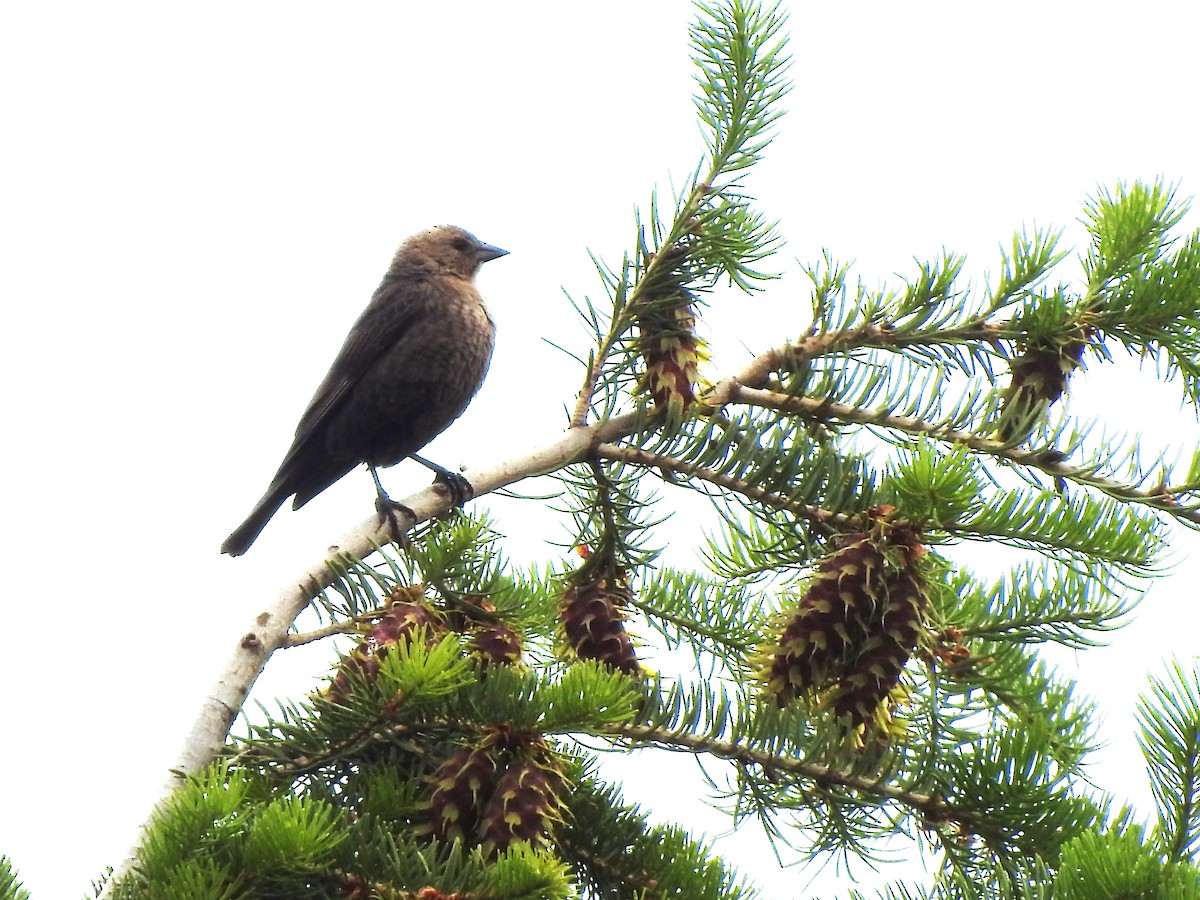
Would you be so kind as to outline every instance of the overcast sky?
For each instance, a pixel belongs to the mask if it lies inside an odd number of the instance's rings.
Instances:
[[[581,350],[585,337],[562,293],[601,295],[585,249],[616,262],[633,241],[633,207],[685,180],[704,149],[693,117],[686,29],[693,11],[683,0],[610,0],[606,3],[118,3],[8,3],[0,7],[0,286],[8,457],[1,496],[7,569],[0,665],[7,689],[0,844],[37,898],[77,896],[134,838],[207,686],[263,602],[372,510],[369,478],[356,472],[297,513],[281,512],[245,558],[226,559],[216,549],[265,488],[318,381],[403,237],[434,223],[455,223],[512,252],[479,279],[500,331],[491,376],[471,410],[426,453],[447,465],[495,463],[557,432],[581,375],[546,339]],[[778,139],[748,186],[789,243],[777,263],[786,275],[761,298],[725,296],[708,320],[720,372],[804,329],[807,300],[798,267],[827,249],[874,284],[946,249],[967,253],[976,279],[996,262],[996,247],[1024,223],[1061,224],[1078,244],[1080,207],[1097,186],[1162,175],[1190,195],[1200,191],[1195,62],[1200,56],[1200,13],[1185,3],[790,3],[794,88]],[[1175,574],[1154,587],[1137,623],[1105,650],[1060,658],[1107,709],[1097,780],[1114,788],[1133,768],[1131,702],[1163,655],[1194,653],[1196,536],[1178,542]],[[1170,390],[1149,391],[1125,369],[1090,373],[1077,403],[1164,439],[1195,442],[1195,417]],[[488,499],[518,559],[556,559],[564,534],[547,519]],[[835,883],[833,869],[779,872],[759,844],[739,835],[731,860],[785,898]],[[656,768],[628,793],[670,818],[668,797],[695,794],[673,766]],[[325,671],[300,657],[273,664],[260,696],[306,692]],[[384,474],[398,498],[426,484],[426,472],[409,463]]]

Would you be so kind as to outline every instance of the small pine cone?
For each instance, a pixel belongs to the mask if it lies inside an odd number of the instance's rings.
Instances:
[[[640,669],[631,639],[625,625],[625,608],[632,593],[622,572],[614,576],[602,577],[593,581],[570,585],[564,592],[559,603],[559,619],[562,636],[567,646],[580,660],[595,660],[631,675],[639,674]]]
[[[1003,397],[998,432],[999,439],[1004,442],[1025,440],[1029,437],[1052,405],[1061,399],[1075,370],[1082,367],[1082,354],[1087,345],[1083,340],[1071,339],[1059,346],[1032,346],[1010,361],[1011,382]]]
[[[810,690],[818,689],[839,678],[864,644],[881,612],[884,601],[881,592],[885,558],[878,541],[871,535],[856,532],[842,539],[840,548],[823,560],[796,609],[787,619],[776,645],[766,650],[766,659],[759,676],[781,707]]]
[[[361,643],[340,661],[337,671],[326,688],[322,692],[323,696],[331,701],[339,703],[349,697],[353,684],[351,676],[355,674],[368,681],[374,679],[378,672],[379,664],[377,660],[366,648],[365,643]]]
[[[657,409],[666,411],[677,419],[694,401],[698,366],[704,351],[700,340],[695,333],[695,317],[692,307],[695,297],[685,289],[677,288],[679,304],[675,306],[668,305],[667,296],[649,299],[652,308],[639,318],[638,346],[647,366],[641,386],[649,392]]]
[[[430,832],[441,840],[461,840],[475,833],[484,799],[491,795],[496,779],[498,748],[492,740],[486,738],[478,745],[461,747],[441,764],[431,779],[434,787],[428,803],[428,817]]]
[[[435,632],[442,629],[442,623],[424,603],[397,602],[392,604],[387,613],[378,620],[365,636],[365,642],[378,651],[388,645],[411,639],[419,630],[424,629],[427,643],[431,643]]]
[[[422,603],[406,602],[393,602],[387,612],[372,625],[358,645],[342,660],[336,674],[325,692],[327,697],[335,701],[344,700],[349,694],[352,686],[350,675],[356,673],[370,680],[377,674],[379,667],[378,661],[392,645],[411,639],[423,630],[427,644],[431,642],[442,626],[431,610]]]
[[[476,629],[471,636],[470,647],[488,665],[514,665],[520,662],[522,651],[522,638],[520,633],[509,624],[502,622],[496,622]]]
[[[885,702],[897,684],[901,673],[915,649],[922,629],[927,601],[924,585],[921,579],[910,570],[891,573],[886,579],[886,608],[877,628],[864,643],[857,657],[839,680],[832,697],[832,706],[835,716],[855,728],[872,721],[880,705]]]
[[[885,554],[893,570],[903,570],[911,567],[929,550],[922,542],[918,530],[910,522],[902,521],[896,523],[882,522],[879,526],[879,533],[886,540]]]
[[[538,740],[531,743],[517,753],[512,763],[496,783],[494,792],[484,808],[480,820],[481,843],[494,852],[503,851],[515,842],[542,843],[548,841],[555,826],[563,821],[565,806],[562,800],[568,787],[556,754],[543,742]]]

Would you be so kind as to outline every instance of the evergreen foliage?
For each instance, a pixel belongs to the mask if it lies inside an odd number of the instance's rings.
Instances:
[[[0,854],[0,900],[29,900],[29,894],[22,887],[12,866],[11,861],[6,857]]]
[[[1038,654],[1048,644],[1085,652],[1130,618],[1147,582],[1158,573],[1172,525],[1200,525],[1200,455],[1178,462],[1070,414],[1071,381],[1084,366],[1107,364],[1118,348],[1153,360],[1192,408],[1200,404],[1200,235],[1177,234],[1185,205],[1166,184],[1116,185],[1085,208],[1090,243],[1076,267],[1052,230],[1015,234],[985,286],[964,284],[962,259],[950,254],[921,265],[899,286],[870,291],[828,256],[811,267],[812,323],[806,334],[783,335],[738,376],[705,382],[706,351],[694,328],[719,283],[761,291],[782,240],[746,192],[745,180],[767,148],[789,87],[782,14],[750,0],[701,0],[691,37],[706,155],[670,203],[655,195],[638,219],[631,250],[615,267],[595,259],[604,296],[576,302],[590,337],[573,428],[636,412],[636,428],[557,472],[575,549],[552,564],[508,562],[496,524],[477,510],[425,525],[406,548],[341,562],[341,579],[312,602],[312,629],[291,642],[338,641],[342,660],[312,695],[263,710],[211,768],[176,792],[149,824],[136,869],[111,888],[113,898],[699,898],[755,897],[755,887],[685,829],[656,825],[601,774],[600,755],[648,746],[702,759],[735,822],[764,828],[794,858],[883,858],[900,844],[930,860],[925,883],[894,883],[880,898],[1200,897],[1200,674],[1176,667],[1152,686],[1137,714],[1158,820],[1142,824],[1082,772],[1094,739],[1095,708]],[[708,538],[696,569],[658,559],[672,540],[671,496],[687,488],[712,501]],[[1010,571],[986,577],[957,562],[963,544],[1007,548]],[[24,897],[0,859],[0,895]]]

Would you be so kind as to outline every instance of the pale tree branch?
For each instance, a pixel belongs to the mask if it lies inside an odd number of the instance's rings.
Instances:
[[[258,675],[272,652],[286,643],[291,623],[321,591],[335,582],[346,564],[362,559],[392,541],[389,528],[374,515],[331,545],[325,557],[292,581],[255,617],[253,627],[242,636],[226,667],[205,702],[175,768],[181,776],[199,771],[214,758],[224,743],[230,727]],[[490,467],[463,472],[478,497],[527,478],[555,471],[594,452],[599,444],[625,437],[645,425],[645,417],[633,412],[590,427],[569,429],[555,440],[521,456]],[[448,497],[433,485],[401,501],[415,514],[418,524],[449,511]]]
[[[288,633],[293,621],[322,590],[334,583],[347,563],[360,560],[392,541],[389,527],[374,515],[330,545],[327,554],[290,582],[255,616],[251,627],[242,635],[197,714],[158,802],[160,806],[185,778],[197,773],[215,759],[225,745],[228,733],[259,674],[274,651],[288,644]],[[647,425],[647,417],[633,412],[589,427],[569,429],[556,439],[524,455],[489,467],[463,472],[479,497],[524,479],[557,470],[591,454],[599,444],[624,437]],[[417,518],[414,525],[450,511],[448,497],[435,486],[431,486],[402,500]],[[116,884],[136,861],[141,835],[106,885]]]

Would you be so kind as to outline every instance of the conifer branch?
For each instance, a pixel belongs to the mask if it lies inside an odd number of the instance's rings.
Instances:
[[[835,529],[849,527],[857,520],[856,516],[831,511],[796,502],[787,496],[764,489],[745,480],[731,477],[717,471],[668,456],[638,448],[606,443],[598,446],[595,451],[600,457],[660,470],[670,482],[669,473],[705,481],[723,489],[738,493],[756,502],[776,509],[788,511],[816,526]]]
[[[563,843],[571,856],[581,861],[591,871],[604,874],[610,881],[630,886],[648,896],[653,896],[653,892],[659,886],[655,878],[647,871],[632,872],[623,867],[616,866],[611,858],[592,853],[587,847],[564,838]]]
[[[280,645],[278,649],[288,649],[305,645],[336,635],[357,633],[364,624],[377,620],[388,613],[385,607],[332,623],[325,627],[302,633],[288,635]]]
[[[669,344],[690,330],[691,305],[699,301],[695,292],[709,289],[722,277],[749,293],[770,276],[753,267],[774,253],[780,242],[773,225],[752,210],[740,187],[747,170],[759,160],[773,136],[772,126],[783,113],[776,104],[791,88],[785,76],[789,61],[781,34],[785,18],[777,7],[732,0],[726,3],[698,4],[703,14],[691,28],[691,45],[700,89],[694,100],[703,127],[707,153],[684,191],[678,196],[668,225],[659,216],[657,198],[652,194],[647,218],[638,215],[636,252],[623,258],[619,271],[611,270],[593,255],[593,261],[613,305],[604,329],[601,315],[589,301],[577,307],[598,338],[570,421],[575,428],[585,422],[599,386],[608,390],[601,418],[613,414],[618,397],[646,387],[644,376],[633,376],[634,363],[646,348],[645,339],[666,337]],[[652,334],[630,337],[639,328]],[[699,347],[687,351],[693,363]]]
[[[1176,497],[1193,488],[1189,485],[1177,486],[1164,485],[1146,490],[1097,474],[1094,467],[1070,465],[1061,459],[1061,454],[1051,449],[1028,450],[1012,446],[1007,442],[981,437],[973,433],[882,410],[869,410],[840,403],[827,398],[799,397],[732,384],[729,389],[730,401],[804,416],[820,421],[832,420],[884,428],[916,435],[924,435],[939,441],[964,446],[971,450],[1041,471],[1053,478],[1075,482],[1100,491],[1117,499],[1145,505],[1195,525],[1200,525],[1200,509],[1180,505]]]
[[[635,724],[618,724],[604,727],[604,733],[658,746],[678,748],[734,762],[743,767],[756,767],[768,773],[783,772],[809,779],[825,786],[845,788],[884,801],[895,801],[920,812],[927,820],[939,822],[956,822],[973,833],[986,830],[986,815],[956,807],[941,798],[897,787],[887,782],[829,766],[779,755],[700,735]]]
[[[1008,324],[982,323],[936,331],[897,332],[888,326],[875,323],[866,323],[849,329],[807,334],[794,341],[768,350],[755,357],[733,376],[720,379],[699,400],[704,404],[719,407],[731,401],[732,394],[740,387],[762,388],[770,384],[773,373],[795,370],[805,362],[819,359],[837,353],[844,354],[858,350],[885,349],[897,350],[910,347],[981,343],[991,345],[999,341],[1016,337],[1016,332]]]

